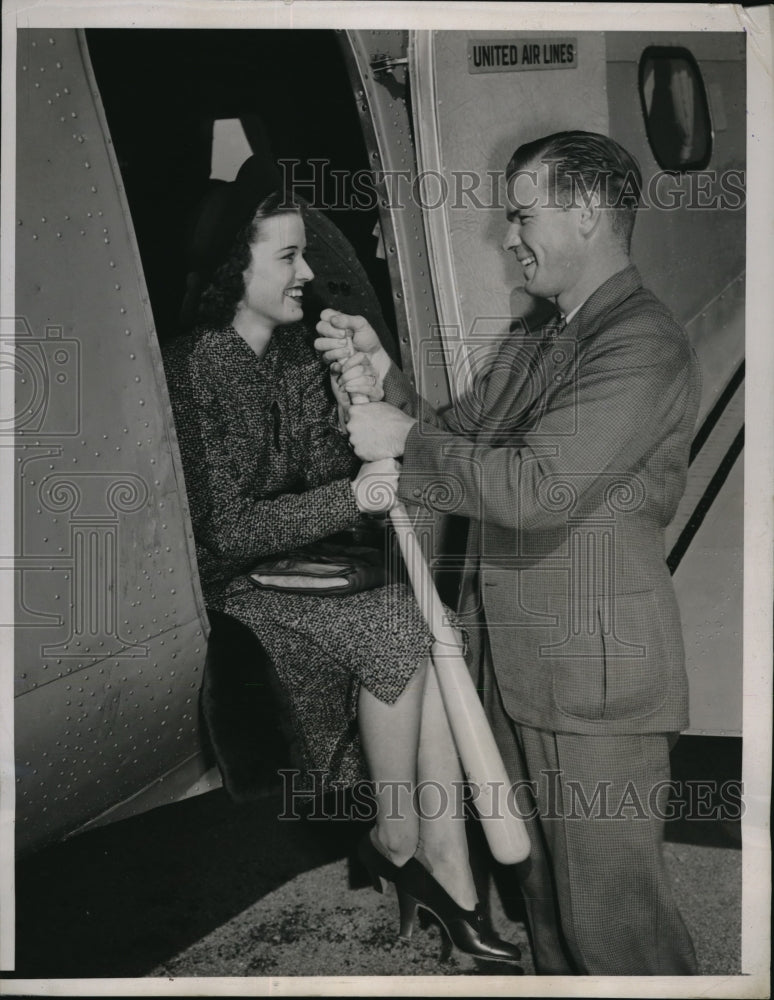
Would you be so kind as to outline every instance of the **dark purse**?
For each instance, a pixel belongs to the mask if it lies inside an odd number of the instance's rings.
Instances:
[[[383,549],[371,544],[363,544],[351,536],[349,541],[341,540],[341,536],[336,536],[260,562],[247,575],[254,585],[260,589],[280,592],[337,596],[355,593],[384,585],[387,579]]]

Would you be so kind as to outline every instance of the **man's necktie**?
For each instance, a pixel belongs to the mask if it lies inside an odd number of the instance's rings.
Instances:
[[[554,318],[545,325],[544,330],[548,338],[555,339],[562,334],[567,325],[567,321],[563,314],[557,314]]]

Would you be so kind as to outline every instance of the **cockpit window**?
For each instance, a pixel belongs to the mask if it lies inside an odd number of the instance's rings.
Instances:
[[[656,160],[663,169],[682,173],[692,169],[704,169],[711,158],[712,139],[711,123],[706,94],[699,67],[690,52],[685,48],[649,47],[642,54],[639,69],[639,88],[647,135]]]

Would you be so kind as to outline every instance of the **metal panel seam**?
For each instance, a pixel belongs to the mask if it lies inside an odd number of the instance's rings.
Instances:
[[[130,646],[124,646],[122,650],[110,654],[83,665],[78,669],[63,673],[44,682],[14,694],[14,699],[27,695],[34,691],[38,691],[67,677],[73,677],[85,670],[90,670],[111,660],[120,659],[124,650],[131,648]],[[181,630],[195,624],[202,625],[201,618],[196,618],[180,623],[176,623],[155,634],[143,637],[143,642],[150,643],[175,630]]]

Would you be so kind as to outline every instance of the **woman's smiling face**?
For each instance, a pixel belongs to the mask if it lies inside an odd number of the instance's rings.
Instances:
[[[261,220],[258,226],[258,237],[251,247],[251,261],[244,274],[245,292],[237,311],[250,313],[254,319],[271,331],[278,326],[298,322],[303,316],[301,301],[303,285],[314,277],[303,256],[306,246],[304,225],[299,212],[284,212]]]

